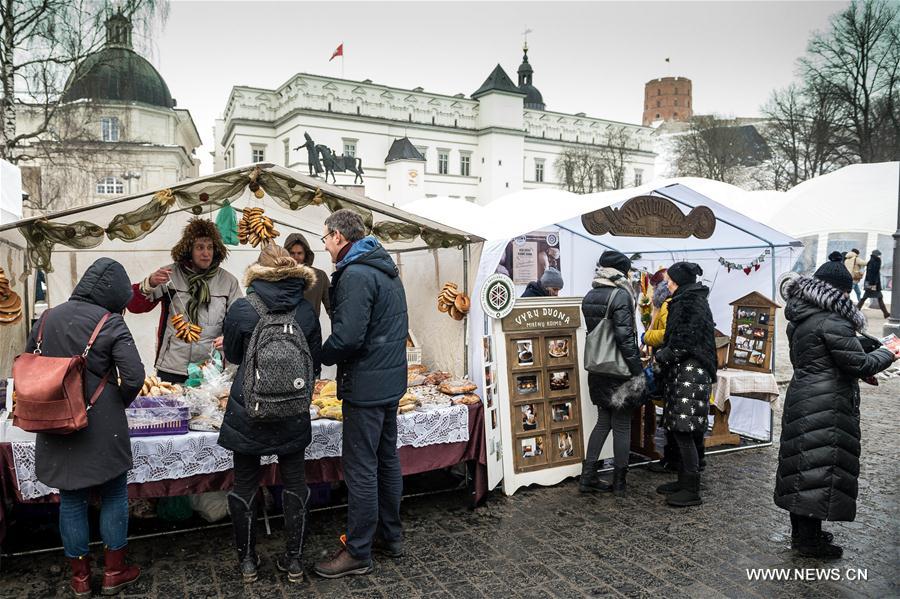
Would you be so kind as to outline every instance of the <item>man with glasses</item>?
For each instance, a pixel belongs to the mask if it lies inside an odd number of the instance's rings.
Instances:
[[[344,478],[348,489],[348,518],[345,538],[331,557],[315,565],[315,573],[327,578],[338,578],[348,575],[370,573],[373,569],[371,556],[373,549],[395,559],[402,556],[402,528],[399,512],[402,489],[402,478],[397,447],[397,406],[407,387],[406,339],[408,334],[408,320],[405,293],[397,267],[386,251],[374,237],[367,236],[362,218],[351,210],[341,209],[326,218],[324,234],[321,238],[335,265],[331,286],[332,333],[322,346],[322,364],[337,364],[338,397],[343,401],[343,435],[342,458]]]

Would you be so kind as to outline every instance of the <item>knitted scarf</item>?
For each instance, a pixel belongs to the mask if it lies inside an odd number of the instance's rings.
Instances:
[[[199,324],[199,310],[202,305],[208,305],[211,299],[209,287],[209,281],[217,275],[219,271],[219,265],[214,265],[205,271],[200,272],[196,272],[189,266],[181,264],[181,268],[188,282],[188,289],[189,299],[186,306],[187,315],[191,323],[195,324]]]

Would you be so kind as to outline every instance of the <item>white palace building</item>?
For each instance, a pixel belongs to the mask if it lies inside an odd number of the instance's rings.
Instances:
[[[257,162],[270,162],[308,173],[308,152],[303,146],[307,132],[316,145],[328,146],[334,153],[361,158],[364,182],[358,191],[373,199],[398,206],[427,197],[449,196],[483,204],[510,192],[545,187],[561,188],[555,160],[567,148],[601,149],[612,130],[624,131],[628,138],[625,166],[625,187],[653,179],[654,156],[651,128],[574,114],[547,111],[541,94],[534,86],[526,47],[516,86],[499,64],[470,98],[460,94],[453,96],[425,92],[422,88],[402,89],[373,83],[370,79],[361,82],[299,73],[275,90],[234,86],[221,119],[215,123],[215,170]],[[338,185],[354,185],[355,174],[350,172],[336,173]]]

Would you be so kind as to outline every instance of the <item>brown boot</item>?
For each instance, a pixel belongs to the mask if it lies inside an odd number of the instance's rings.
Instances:
[[[127,549],[124,547],[117,550],[104,549],[105,559],[105,563],[102,587],[102,595],[114,595],[139,578],[141,571],[139,566],[126,564],[126,557]]]
[[[349,575],[365,575],[371,573],[373,570],[372,560],[358,560],[351,555],[345,544],[345,537],[342,535],[342,543],[339,549],[327,560],[322,561],[315,564],[314,569],[315,573],[322,577],[331,579],[343,577]]]
[[[68,558],[72,573],[70,584],[71,589],[74,597],[79,598],[89,597],[92,595],[91,584],[91,573],[90,558],[89,554],[84,556],[76,558]]]

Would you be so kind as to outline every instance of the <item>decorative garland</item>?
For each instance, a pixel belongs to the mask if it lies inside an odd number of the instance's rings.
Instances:
[[[754,260],[746,264],[734,263],[720,257],[718,261],[721,265],[725,266],[729,273],[733,270],[742,270],[746,275],[750,275],[751,272],[758,271],[762,263],[765,262],[766,256],[770,255],[770,250],[768,248]]]
[[[175,190],[167,189],[156,192],[147,203],[128,212],[116,215],[105,228],[91,222],[57,223],[44,219],[21,226],[20,230],[28,243],[29,272],[32,265],[47,272],[52,272],[51,256],[54,246],[58,244],[77,249],[87,249],[99,246],[105,237],[126,242],[139,241],[158,228],[171,211],[187,210],[198,216],[207,208],[220,208],[248,188],[258,200],[268,194],[282,207],[294,211],[310,206],[324,206],[331,212],[344,208],[352,210],[361,216],[368,231],[384,242],[410,242],[419,237],[431,249],[457,247],[461,249],[467,242],[465,237],[445,233],[411,223],[392,221],[375,222],[371,210],[326,194],[320,188],[310,189],[299,182],[255,167],[246,171],[235,172],[216,179],[198,182]]]

